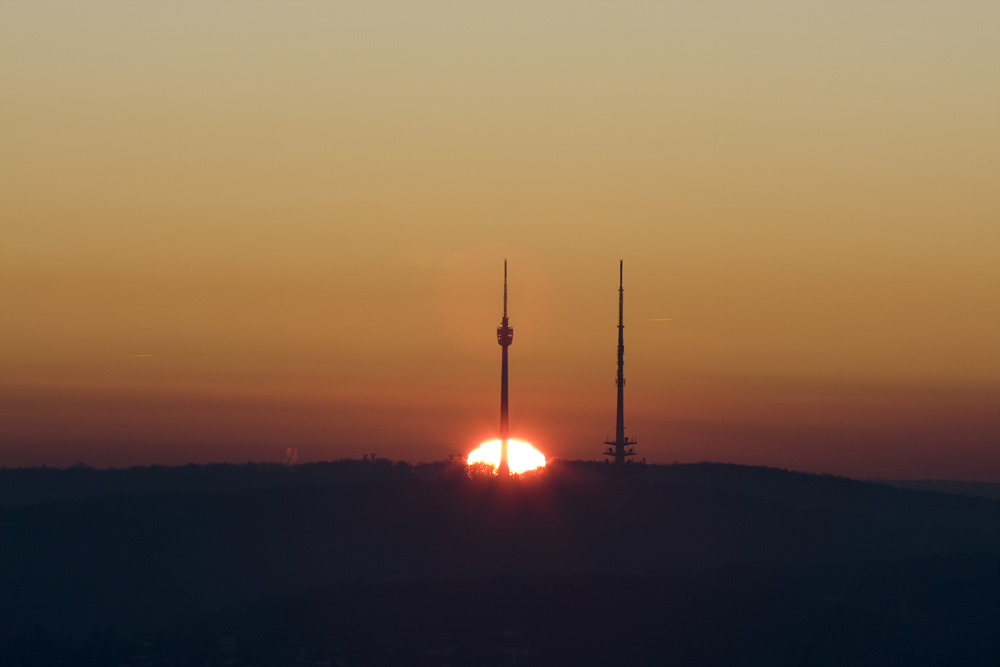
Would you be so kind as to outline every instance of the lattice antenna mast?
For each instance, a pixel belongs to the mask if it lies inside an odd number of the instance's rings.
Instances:
[[[616,379],[617,395],[616,436],[614,441],[607,441],[603,444],[610,445],[603,455],[613,459],[615,466],[624,466],[627,461],[627,457],[634,456],[635,452],[633,446],[637,441],[625,437],[624,416],[624,407],[623,403],[625,380],[623,372],[624,363],[623,284],[623,261],[620,260],[619,311],[617,358],[617,375]]]
[[[508,420],[508,347],[512,344],[513,328],[509,326],[507,311],[507,262],[505,258],[504,265],[504,290],[503,313],[501,323],[497,330],[497,340],[502,349],[501,387],[500,430],[501,454],[498,475],[503,478],[510,475],[508,456],[509,425]]]

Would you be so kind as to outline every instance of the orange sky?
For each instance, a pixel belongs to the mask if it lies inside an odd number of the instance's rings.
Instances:
[[[511,261],[511,432],[557,457],[594,458],[613,429],[618,259],[626,260],[626,424],[649,461],[723,460],[862,476],[1000,479],[1000,64],[1000,5],[993,2],[768,3],[636,2],[55,3],[13,0],[0,7],[0,465],[111,465],[220,460],[281,460],[287,446],[298,446],[303,461],[371,453],[418,462],[464,453],[497,431],[501,262]]]

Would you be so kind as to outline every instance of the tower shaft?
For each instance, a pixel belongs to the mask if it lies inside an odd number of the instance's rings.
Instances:
[[[628,457],[635,455],[634,448],[635,440],[630,440],[625,436],[624,417],[624,391],[625,381],[623,372],[624,362],[623,286],[623,261],[620,260],[619,309],[617,357],[617,374],[616,378],[617,394],[616,429],[615,440],[603,443],[609,446],[604,455],[613,459],[616,466],[624,466]]]
[[[502,346],[501,390],[500,421],[500,439],[501,447],[500,462],[498,470],[499,475],[509,475],[508,444],[509,433],[508,412],[508,351],[507,346]]]

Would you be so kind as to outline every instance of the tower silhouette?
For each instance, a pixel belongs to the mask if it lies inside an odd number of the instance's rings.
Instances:
[[[612,458],[616,466],[624,466],[628,457],[636,455],[632,446],[637,441],[625,437],[623,397],[625,381],[623,373],[624,360],[623,313],[623,261],[620,259],[619,311],[617,358],[617,375],[616,379],[617,391],[617,405],[616,436],[614,441],[607,441],[603,443],[609,446],[603,455]]]
[[[502,349],[501,388],[500,423],[500,435],[501,451],[498,475],[502,477],[509,476],[510,472],[508,458],[508,439],[509,435],[508,414],[508,347],[512,344],[513,330],[509,325],[507,313],[507,262],[505,258],[504,265],[504,280],[503,313],[501,324],[497,329],[497,340]]]

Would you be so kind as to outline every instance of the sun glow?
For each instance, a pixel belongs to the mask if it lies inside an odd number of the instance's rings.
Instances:
[[[517,474],[545,466],[546,462],[545,455],[527,443],[508,438],[508,461],[511,474]],[[482,443],[479,447],[468,454],[467,459],[467,464],[484,463],[498,468],[500,461],[500,439]]]

